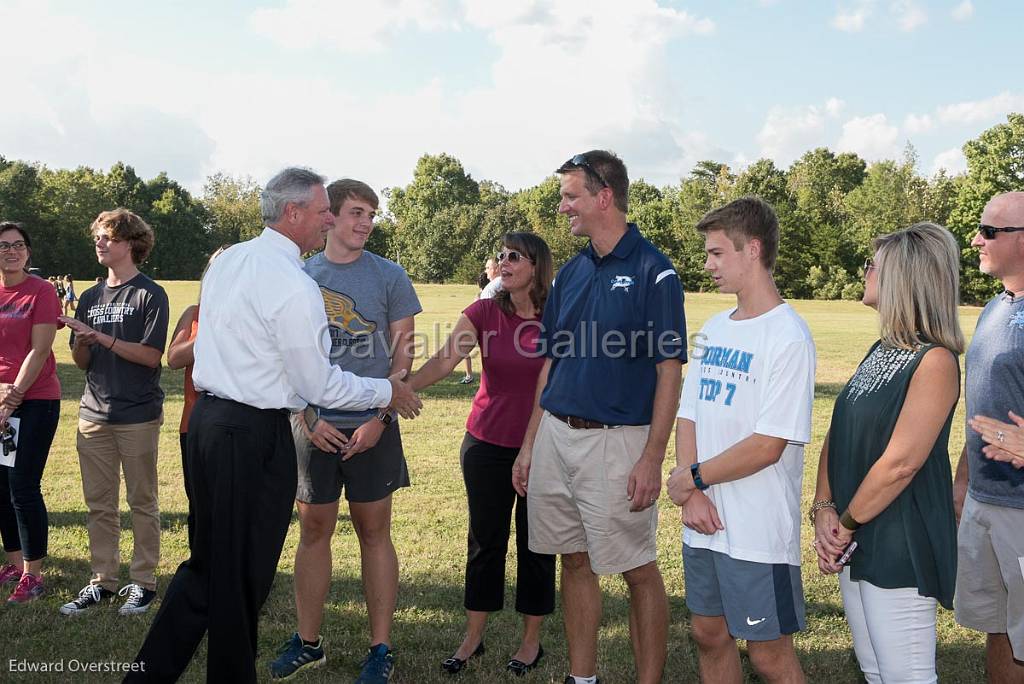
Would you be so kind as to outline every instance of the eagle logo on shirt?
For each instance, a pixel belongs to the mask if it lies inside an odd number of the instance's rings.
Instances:
[[[634,280],[631,276],[623,275],[618,275],[611,279],[611,291],[618,289],[622,289],[627,293],[629,292],[629,288],[634,285]]]
[[[377,327],[375,323],[367,320],[356,310],[354,301],[346,295],[331,290],[321,285],[320,290],[324,301],[325,311],[329,325],[333,328],[342,330],[352,336],[364,336],[373,334]]]
[[[1024,329],[1024,311],[1018,311],[1009,319],[1008,324],[1009,327],[1015,327],[1019,329]]]

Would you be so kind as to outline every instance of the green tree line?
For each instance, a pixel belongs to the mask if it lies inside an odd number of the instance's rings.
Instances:
[[[649,239],[673,259],[688,291],[712,289],[703,267],[703,242],[693,227],[705,212],[744,194],[756,194],[774,204],[780,220],[780,255],[775,273],[783,295],[790,298],[857,299],[862,295],[862,263],[871,255],[871,238],[926,219],[949,227],[962,245],[962,289],[964,302],[979,303],[995,292],[996,282],[978,272],[976,254],[969,246],[985,203],[995,193],[1024,189],[1024,114],[1016,113],[963,145],[968,171],[952,176],[942,171],[928,178],[919,172],[915,150],[908,145],[901,159],[868,163],[857,155],[820,148],[808,151],[785,170],[763,158],[736,172],[726,164],[711,160],[701,161],[675,185],[658,187],[636,177],[630,187],[629,216]],[[118,162],[106,174],[87,168],[56,170],[0,157],[0,218],[26,221],[32,228],[37,247],[33,263],[47,273],[71,273],[80,278],[99,275],[86,228],[100,210],[124,205],[146,219],[157,233],[157,245],[145,268],[158,279],[191,279],[200,275],[208,254],[220,245],[250,238],[261,229],[258,201],[260,188],[253,180],[220,174],[209,177],[199,198],[163,174],[144,182],[130,166]],[[456,157],[442,154],[421,156],[409,185],[384,189],[385,206],[368,248],[400,262],[415,280],[429,282],[474,282],[486,258],[494,253],[501,234],[514,230],[535,232],[549,243],[559,265],[582,247],[557,212],[559,192],[558,176],[550,175],[535,186],[512,193],[493,181],[473,179]]]

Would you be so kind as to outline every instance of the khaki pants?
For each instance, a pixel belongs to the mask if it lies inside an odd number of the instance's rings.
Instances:
[[[160,524],[158,500],[157,455],[160,428],[163,416],[150,422],[126,425],[97,423],[79,419],[77,442],[85,501],[88,508],[87,522],[93,578],[91,582],[112,591],[118,589],[120,523],[119,514],[120,472],[123,468],[128,506],[131,510],[134,547],[129,576],[131,581],[147,589],[156,590],[155,569],[159,562]]]

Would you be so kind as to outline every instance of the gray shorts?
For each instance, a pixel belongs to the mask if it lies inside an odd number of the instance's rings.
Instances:
[[[342,460],[340,455],[325,453],[311,444],[293,423],[293,432],[296,442],[298,477],[296,499],[304,503],[317,504],[332,503],[339,500],[343,489],[348,502],[365,503],[382,500],[399,488],[409,486],[410,482],[398,424],[397,420],[384,428],[377,445],[346,460]],[[338,429],[350,438],[355,428]]]
[[[805,607],[799,566],[753,562],[734,559],[720,552],[683,545],[683,554],[686,603],[692,613],[709,617],[724,616],[730,633],[733,637],[750,641],[771,641],[805,628]]]
[[[958,570],[954,604],[956,621],[965,627],[992,634],[1007,633],[1015,659],[1024,661],[1024,533],[1024,509],[980,503],[968,493],[958,531]]]

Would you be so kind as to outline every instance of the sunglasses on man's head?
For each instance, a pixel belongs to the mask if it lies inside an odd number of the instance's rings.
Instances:
[[[610,187],[608,183],[600,173],[589,163],[584,154],[577,154],[568,162],[567,166],[571,166],[581,168],[600,182],[603,187],[606,188]]]
[[[500,252],[496,255],[496,260],[499,264],[502,261],[507,259],[511,263],[517,263],[522,259],[533,263],[534,260],[530,258],[530,257],[515,250],[508,249]]]
[[[998,233],[1006,233],[1024,231],[1024,227],[994,227],[989,225],[981,224],[978,228],[978,232],[987,240],[992,240],[996,238]]]

